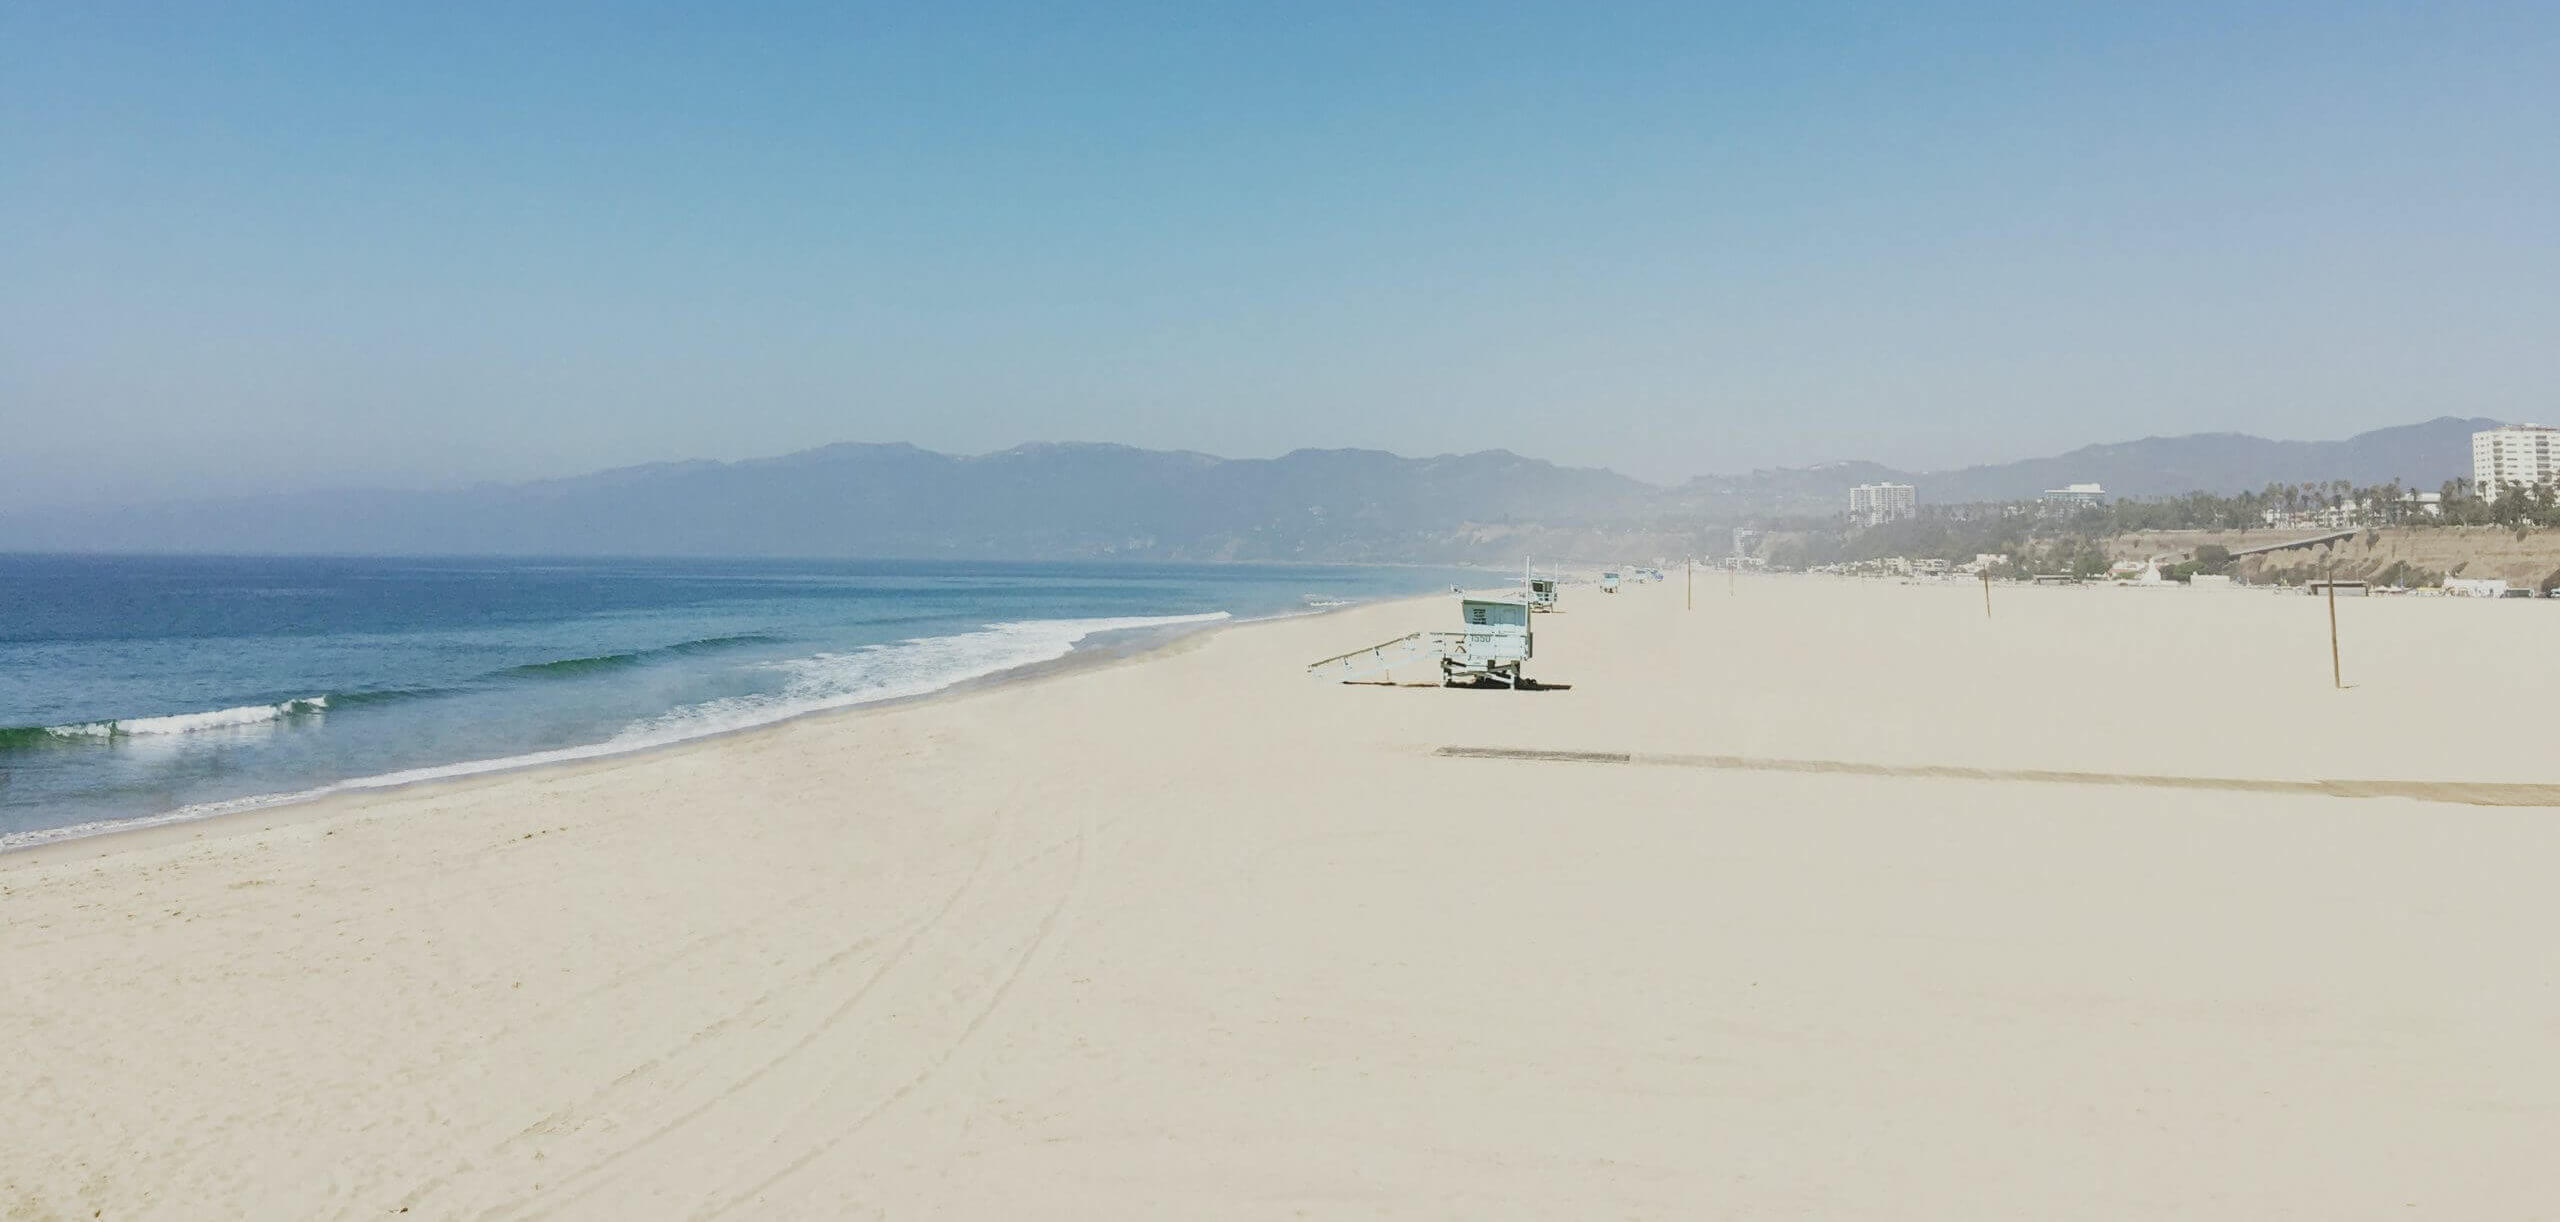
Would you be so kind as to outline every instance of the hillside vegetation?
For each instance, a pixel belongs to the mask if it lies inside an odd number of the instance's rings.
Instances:
[[[2560,530],[2475,526],[2375,527],[2333,543],[2234,560],[2231,573],[2250,582],[2299,582],[2324,575],[2333,567],[2338,578],[2402,585],[2433,585],[2448,576],[2504,579],[2512,585],[2547,588],[2560,583]],[[2131,533],[2106,541],[2110,559],[2191,558],[2198,547],[2210,544],[2237,550],[2326,533],[2315,529],[2267,529],[2244,531],[2160,531]]]

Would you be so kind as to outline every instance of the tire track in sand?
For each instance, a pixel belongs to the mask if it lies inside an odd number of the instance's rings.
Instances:
[[[1723,755],[1458,746],[1442,746],[1432,753],[1440,758],[1669,767],[1875,777],[1902,777],[2020,783],[2065,784],[2310,795],[2343,798],[2397,797],[2421,801],[2485,806],[2560,807],[2560,784],[2379,779],[2324,779],[2306,780],[2002,768]]]
[[[996,981],[985,1002],[959,1032],[918,1071],[855,1118],[747,1188],[689,1214],[687,1222],[706,1222],[744,1206],[838,1147],[912,1095],[945,1068],[1002,1007],[1076,907],[1086,887],[1094,825],[1088,813],[1074,839],[1074,858],[1068,881],[1036,927],[1033,936]],[[805,1121],[814,1101],[785,1130]]]
[[[532,1217],[572,1206],[612,1182],[605,1173],[759,1082],[815,1045],[866,1000],[930,932],[940,926],[985,876],[1008,811],[1014,810],[1025,784],[1019,783],[980,838],[979,851],[966,875],[924,920],[911,927],[865,980],[807,1032],[718,1091],[655,1126],[637,1138],[583,1166],[559,1182],[566,1195],[551,1190],[536,1198],[486,1210],[475,1216],[483,1222],[509,1217]],[[624,1074],[583,1101],[582,1106],[593,1105],[653,1066],[681,1056],[793,987],[769,991],[735,1013],[699,1031],[681,1045]],[[832,965],[875,940],[866,938],[829,956]]]

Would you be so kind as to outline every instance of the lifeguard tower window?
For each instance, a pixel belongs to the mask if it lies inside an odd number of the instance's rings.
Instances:
[[[1490,626],[1489,608],[1481,605],[1472,605],[1467,608],[1467,622],[1472,625],[1479,626]]]

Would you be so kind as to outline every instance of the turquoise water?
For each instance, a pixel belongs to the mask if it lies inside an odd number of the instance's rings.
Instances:
[[[830,709],[923,694],[1106,643],[1303,610],[1311,598],[1358,601],[1443,589],[1468,577],[1453,570],[1272,566],[842,562],[0,556],[0,847],[21,846],[119,821],[191,817],[328,792],[639,749]]]

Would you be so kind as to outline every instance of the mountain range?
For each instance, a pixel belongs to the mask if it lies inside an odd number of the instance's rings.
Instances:
[[[1939,472],[1913,472],[1861,461],[1692,479],[1680,489],[1687,509],[1705,514],[1829,513],[1844,507],[1844,489],[1864,482],[1912,483],[1919,502],[1945,504],[2026,499],[2074,483],[2098,483],[2113,497],[2154,498],[2194,492],[2235,493],[2278,483],[2307,483],[2345,478],[2358,484],[2381,484],[2398,478],[2406,486],[2433,490],[2444,481],[2471,474],[2471,435],[2501,423],[2484,418],[2441,417],[2421,423],[2380,429],[2336,441],[2283,441],[2236,433],[2197,434],[2086,446],[2059,455]]]
[[[2274,441],[2238,434],[2201,434],[2086,447],[2063,455],[1938,473],[1912,473],[1864,462],[1698,478],[1670,489],[1599,469],[1565,467],[1500,451],[1412,459],[1372,450],[1302,450],[1274,459],[1235,459],[1105,444],[1037,443],[986,455],[954,456],[902,444],[838,444],[769,459],[652,464],[563,479],[438,491],[309,492],[151,506],[0,514],[0,550],[388,554],[675,555],[1376,562],[1689,553],[1725,526],[1772,515],[1835,514],[1854,483],[1912,482],[1927,503],[2017,499],[2068,483],[2102,482],[2113,496],[2152,496],[2342,478],[2428,487],[2469,471],[2469,435],[2496,422],[2448,417],[2331,442]]]

